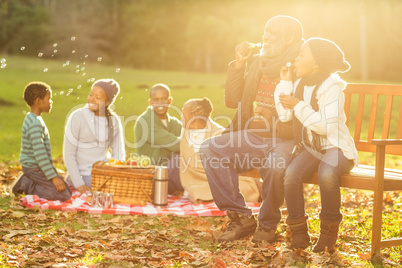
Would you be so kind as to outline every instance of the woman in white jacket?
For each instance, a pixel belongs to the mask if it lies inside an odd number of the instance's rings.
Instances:
[[[320,238],[312,251],[319,252],[333,249],[337,240],[339,225],[342,220],[340,209],[341,202],[339,180],[341,175],[349,172],[358,161],[358,157],[353,140],[345,123],[346,119],[344,111],[344,90],[346,83],[335,73],[348,71],[350,66],[340,48],[330,40],[319,38],[311,38],[304,43],[294,63],[294,71],[298,80],[291,82],[292,66],[284,66],[281,71],[281,80],[276,89],[274,96],[279,117],[281,121],[288,121],[293,119],[294,137],[296,144],[293,153],[293,159],[285,173],[284,182],[285,198],[289,215],[287,219],[287,223],[292,233],[292,241],[289,248],[307,248],[310,244],[310,238],[308,233],[307,218],[304,207],[303,184],[304,179],[312,176],[318,169],[318,175],[321,197],[322,208],[320,214]]]
[[[73,112],[69,117],[66,124],[64,140],[63,155],[68,174],[66,181],[74,186],[79,192],[83,193],[91,190],[91,175],[92,165],[98,161],[106,161],[110,158],[121,160],[125,160],[125,151],[122,126],[118,116],[110,110],[110,106],[115,100],[120,90],[119,84],[114,79],[101,79],[94,82],[87,98],[87,105]]]

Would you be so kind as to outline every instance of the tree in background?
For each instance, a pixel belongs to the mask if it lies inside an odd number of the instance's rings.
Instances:
[[[20,50],[26,50],[27,54],[32,53],[47,44],[50,32],[49,17],[44,7],[35,5],[33,1],[25,0],[0,0],[0,49],[1,53],[15,53]]]
[[[270,17],[280,14],[293,16],[303,23],[306,38],[317,36],[331,39],[341,46],[352,66],[351,71],[345,74],[345,79],[400,81],[400,62],[402,62],[402,34],[401,30],[402,18],[399,14],[402,9],[402,0],[331,0],[325,1],[303,0],[276,1],[272,0],[207,0],[199,1],[175,0],[0,0],[0,53],[18,53],[22,45],[26,47],[24,55],[36,56],[39,52],[43,52],[43,56],[68,60],[85,57],[85,59],[95,61],[101,58],[104,63],[143,69],[175,70],[213,72],[225,72],[229,61],[234,58],[234,46],[244,41],[261,42],[261,33],[265,23]]]

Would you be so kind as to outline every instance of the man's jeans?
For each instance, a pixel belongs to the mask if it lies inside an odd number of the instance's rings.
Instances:
[[[59,177],[65,184],[66,189],[62,192],[58,192],[52,181],[47,179],[43,173],[40,168],[27,168],[23,167],[23,171],[24,175],[20,179],[15,186],[16,191],[22,191],[27,194],[36,195],[42,198],[49,200],[58,200],[65,201],[71,198],[72,193],[69,185],[65,182],[63,178],[59,175]]]
[[[200,150],[200,155],[214,200],[219,209],[223,211],[234,211],[246,216],[250,216],[253,212],[246,204],[243,196],[239,190],[239,173],[258,168],[260,174],[263,180],[261,196],[262,202],[258,216],[259,224],[266,228],[275,228],[280,220],[281,216],[280,207],[283,203],[284,198],[283,181],[283,176],[286,168],[291,158],[291,152],[294,146],[293,140],[282,141],[277,138],[263,138],[249,131],[239,131],[237,132],[231,132],[209,138],[202,143]]]
[[[284,181],[285,197],[287,208],[289,214],[288,219],[297,219],[305,216],[303,188],[303,182],[307,178],[312,177],[318,168],[318,180],[320,189],[321,201],[322,205],[321,216],[329,220],[336,221],[340,220],[342,216],[340,212],[341,199],[339,182],[340,176],[348,172],[352,169],[354,164],[352,160],[347,159],[339,148],[333,148],[326,150],[325,154],[315,156],[305,149],[298,155],[293,160],[287,169],[285,174]]]

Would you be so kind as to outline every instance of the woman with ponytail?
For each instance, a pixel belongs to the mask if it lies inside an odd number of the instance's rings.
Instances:
[[[119,117],[111,110],[111,106],[119,93],[120,87],[118,83],[113,79],[101,79],[94,82],[87,98],[87,105],[73,112],[69,117],[67,121],[65,131],[63,152],[64,162],[68,172],[67,181],[75,188],[82,193],[91,190],[91,175],[92,165],[98,161],[106,161],[110,158],[123,161],[125,158],[125,151],[122,126]]]
[[[194,202],[211,201],[213,199],[205,171],[201,162],[199,154],[199,150],[204,140],[213,136],[220,135],[225,129],[210,118],[213,108],[211,101],[207,98],[202,99],[189,99],[183,106],[182,111],[183,113],[182,118],[183,126],[182,137],[180,143],[180,179],[186,195]],[[261,183],[255,178],[240,176],[239,183],[240,190],[247,202],[255,202],[259,200],[260,196],[260,189]]]
[[[288,214],[287,222],[292,234],[291,248],[307,248],[310,244],[310,238],[308,232],[307,217],[304,207],[303,184],[304,179],[313,176],[318,170],[318,178],[320,190],[322,208],[319,216],[320,220],[320,234],[318,242],[313,249],[314,253],[333,249],[336,243],[339,226],[342,220],[340,209],[341,201],[339,180],[342,175],[349,172],[358,161],[358,157],[354,142],[345,123],[346,119],[344,108],[345,97],[343,92],[347,83],[339,77],[338,72],[347,72],[351,66],[345,61],[343,52],[336,44],[329,40],[320,38],[311,38],[302,45],[300,52],[294,63],[294,72],[299,79],[292,83],[292,67],[286,66],[281,69],[281,80],[277,87],[274,94],[276,106],[280,120],[285,122],[293,118],[294,137],[296,145],[293,151],[293,160],[287,168],[284,177],[284,188]]]

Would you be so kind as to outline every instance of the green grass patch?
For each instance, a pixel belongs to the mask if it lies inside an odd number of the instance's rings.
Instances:
[[[133,147],[134,139],[133,127],[137,116],[144,112],[148,104],[149,90],[155,83],[166,83],[171,89],[174,101],[170,110],[171,115],[180,118],[183,103],[189,99],[207,97],[211,99],[215,108],[212,116],[228,116],[228,119],[218,120],[222,125],[227,126],[235,111],[224,107],[223,98],[223,90],[225,79],[225,74],[210,74],[183,72],[138,70],[126,68],[122,68],[116,71],[116,67],[103,65],[103,63],[86,63],[82,60],[68,63],[55,60],[47,60],[39,58],[26,58],[11,56],[1,56],[7,59],[7,67],[0,70],[2,78],[0,82],[0,102],[3,119],[0,123],[0,137],[3,145],[0,149],[0,161],[13,160],[18,160],[20,148],[21,129],[24,116],[29,110],[22,97],[24,86],[31,81],[44,81],[52,87],[54,104],[51,114],[42,114],[51,136],[52,152],[54,159],[62,154],[62,148],[64,133],[64,126],[69,114],[76,109],[85,105],[87,96],[94,80],[102,78],[115,78],[121,86],[121,92],[115,103],[115,111],[121,117],[124,128],[127,152],[135,152]]]

